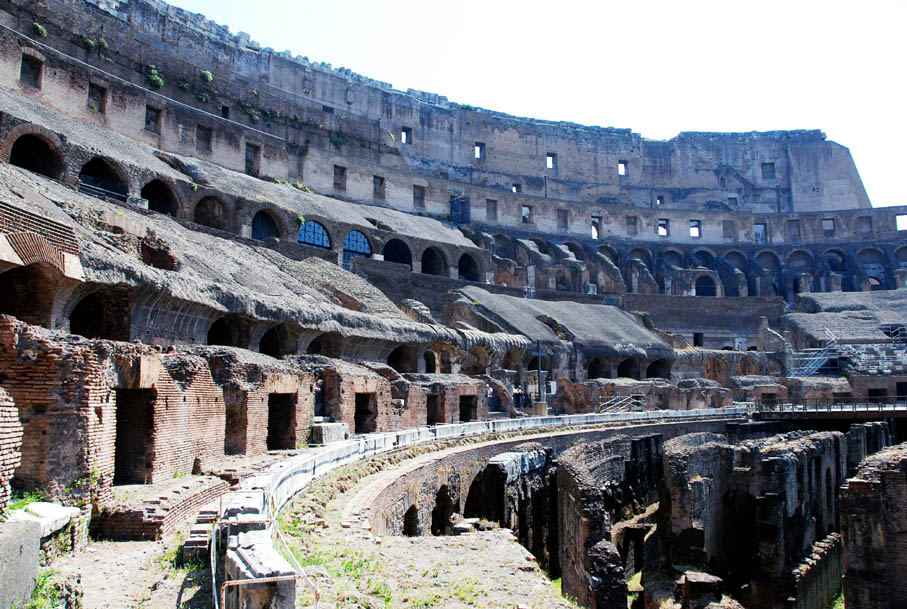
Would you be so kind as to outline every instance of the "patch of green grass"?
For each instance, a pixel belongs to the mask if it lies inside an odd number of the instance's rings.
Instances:
[[[427,596],[423,596],[416,599],[411,602],[410,607],[414,609],[429,609],[439,603],[442,599],[442,597],[433,593]]]
[[[9,505],[8,511],[22,509],[32,503],[43,501],[46,499],[46,494],[40,490],[32,490],[12,500]]]
[[[34,589],[28,603],[24,609],[56,609],[59,605],[61,600],[58,586],[51,580],[54,574],[54,570],[46,570],[39,576]]]
[[[155,562],[162,571],[170,570],[185,573],[203,569],[207,569],[207,565],[201,562],[195,561],[184,562],[182,556],[182,548],[185,541],[185,532],[180,532],[173,541],[173,545],[164,553],[156,558]]]
[[[370,577],[368,584],[369,593],[378,597],[383,600],[385,608],[388,609],[393,606],[392,599],[392,592],[390,587],[385,580],[372,580]]]
[[[575,607],[579,608],[574,599],[567,595],[563,593],[562,586],[562,582],[561,578],[556,578],[558,579],[551,580],[552,591],[555,596],[564,600],[571,604],[574,608]]]
[[[450,584],[449,591],[452,596],[458,598],[465,603],[469,605],[475,605],[480,595],[484,595],[484,590],[481,589],[479,580],[475,578],[465,578]]]
[[[843,590],[842,590],[834,601],[830,608],[831,609],[845,609]]]

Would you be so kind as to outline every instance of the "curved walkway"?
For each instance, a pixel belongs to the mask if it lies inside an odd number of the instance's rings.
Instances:
[[[226,498],[212,543],[212,580],[220,567],[224,566],[226,583],[215,587],[215,609],[221,609],[223,600],[229,598],[225,604],[227,609],[232,609],[245,594],[249,584],[274,583],[278,589],[271,604],[255,606],[294,607],[296,578],[305,578],[298,565],[290,565],[273,546],[271,531],[276,529],[275,521],[280,509],[313,480],[343,466],[371,456],[397,449],[435,441],[479,436],[496,433],[507,433],[579,426],[737,418],[747,417],[750,410],[747,405],[732,408],[679,411],[655,411],[535,417],[445,425],[392,432],[371,434],[352,440],[333,444],[275,464],[264,473],[244,481],[237,490]],[[228,548],[223,559],[214,552],[219,546]],[[228,536],[222,544],[218,540],[220,530],[226,530]]]

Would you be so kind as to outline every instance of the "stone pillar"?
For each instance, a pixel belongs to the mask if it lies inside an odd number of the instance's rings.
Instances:
[[[843,276],[839,274],[832,273],[826,276],[826,292],[838,292],[842,291],[842,284]]]
[[[907,289],[907,268],[900,268],[893,271],[895,282],[895,288],[899,290]]]

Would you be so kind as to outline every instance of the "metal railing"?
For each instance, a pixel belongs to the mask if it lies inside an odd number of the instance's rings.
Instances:
[[[84,194],[97,198],[105,200],[113,200],[125,203],[127,202],[127,194],[116,192],[104,189],[85,182],[80,181],[78,185],[78,191]]]
[[[644,394],[633,394],[624,396],[615,396],[599,404],[598,412],[602,413],[617,412],[627,412],[644,409],[646,401]]]
[[[815,398],[805,398],[777,400],[757,400],[755,408],[757,413],[898,413],[902,412],[907,413],[907,396],[898,396],[893,398],[883,397],[854,398],[850,397]]]

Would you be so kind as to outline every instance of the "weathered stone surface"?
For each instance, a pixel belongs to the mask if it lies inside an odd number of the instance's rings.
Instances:
[[[41,534],[41,524],[35,521],[0,522],[0,607],[23,607],[30,597],[38,575]]]

